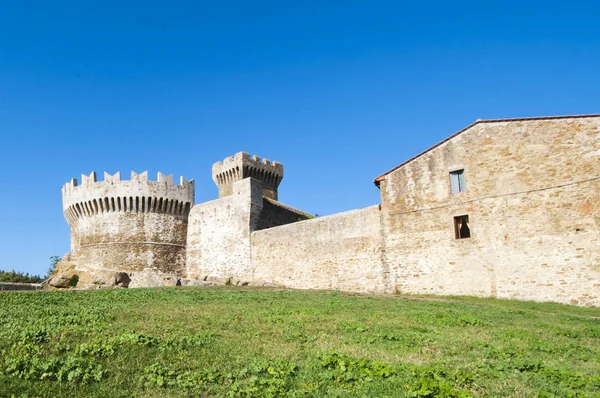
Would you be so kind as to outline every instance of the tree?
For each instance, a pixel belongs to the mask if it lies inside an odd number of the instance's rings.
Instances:
[[[52,256],[51,255],[50,260],[51,262],[47,272],[47,274],[44,279],[48,279],[54,271],[56,268],[61,259],[61,257],[56,255]]]
[[[0,282],[24,283],[42,283],[42,278],[36,275],[30,275],[26,273],[17,272],[13,270],[11,271],[0,271]]]

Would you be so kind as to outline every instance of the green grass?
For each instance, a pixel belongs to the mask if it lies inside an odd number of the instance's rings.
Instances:
[[[0,397],[70,397],[81,396],[104,397],[223,397],[499,397],[600,397],[600,309],[476,298],[404,296],[390,297],[363,296],[334,292],[258,290],[230,287],[205,287],[87,291],[0,293]]]

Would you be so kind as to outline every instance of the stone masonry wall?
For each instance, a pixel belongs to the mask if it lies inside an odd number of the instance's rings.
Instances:
[[[27,283],[18,283],[4,282],[0,282],[0,291],[19,291],[42,290],[45,286],[41,284]]]
[[[250,178],[232,183],[232,194],[215,200],[194,206],[189,216],[186,269],[187,278],[203,280],[207,277],[232,277],[251,279],[252,271],[250,252],[250,233],[258,223],[263,204],[262,189],[260,181]]]
[[[120,173],[113,175],[104,172],[104,181],[98,181],[93,171],[90,176],[83,175],[81,185],[74,179],[63,187],[63,208],[65,217],[71,228],[71,250],[68,263],[74,265],[82,285],[95,285],[105,275],[117,272],[127,273],[131,278],[131,287],[163,285],[165,278],[170,279],[182,276],[184,272],[188,214],[194,201],[194,182],[181,178],[179,184],[173,184],[173,177],[158,173],[157,181],[150,181],[146,172],[138,174],[132,171],[130,180],[121,180]],[[68,264],[60,262],[55,273],[59,274]]]
[[[308,219],[312,217],[311,215],[283,204],[274,200],[265,197],[263,200],[263,206],[258,224],[255,229],[259,230],[284,225]]]
[[[185,260],[187,221],[183,219],[164,214],[148,213],[107,213],[94,215],[82,218],[72,225],[71,234],[72,245],[71,256],[72,261],[88,268],[118,271],[130,273],[148,270],[158,270],[164,273],[182,276]]]
[[[382,261],[382,242],[379,205],[367,208],[309,220],[259,231],[252,233],[252,251],[253,279],[292,288],[313,289],[334,289],[359,292],[383,292],[386,284]]]
[[[600,117],[494,122],[481,122],[387,175],[381,184],[385,261],[390,273],[387,290],[414,293],[490,296],[525,300],[552,301],[583,305],[600,305],[600,158]],[[471,238],[455,239],[454,216],[469,215]],[[465,169],[466,192],[451,193],[449,171]]]
[[[252,156],[245,152],[239,152],[234,155],[213,164],[212,171],[213,180],[219,188],[219,198],[231,195],[233,191],[233,184],[238,181],[248,178],[254,178],[262,183],[262,196],[274,200],[278,200],[278,187],[283,178],[283,165],[278,162],[272,162],[267,159],[262,159],[256,155]]]
[[[131,181],[120,181],[120,174],[105,176],[105,181],[97,182],[95,173],[83,177],[80,187],[75,179],[63,187],[63,210],[71,229],[71,252],[64,264],[88,275],[87,280],[117,271],[131,274],[131,287],[159,285],[185,277],[191,280],[235,279],[303,289],[332,289],[368,293],[404,293],[482,296],[600,306],[600,116],[479,121],[376,180],[380,185],[382,205],[303,221],[311,216],[276,201],[277,187],[283,175],[283,165],[240,153],[213,165],[213,178],[219,187],[220,199],[194,206],[194,184],[182,178],[179,185],[160,173],[156,182],[148,182],[147,173],[133,174]],[[456,239],[455,217],[469,216],[470,238]],[[452,193],[449,172],[464,170],[465,191]]]

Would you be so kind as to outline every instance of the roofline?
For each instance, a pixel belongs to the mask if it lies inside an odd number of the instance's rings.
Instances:
[[[383,181],[387,175],[407,164],[436,148],[471,128],[478,124],[483,123],[511,122],[518,121],[529,121],[546,120],[569,119],[585,118],[600,117],[600,114],[583,114],[581,115],[565,115],[555,116],[533,117],[512,118],[498,119],[491,119],[485,120],[479,119],[450,136],[411,158],[407,160],[395,167],[387,171],[374,179],[374,184],[379,187],[381,181]]]

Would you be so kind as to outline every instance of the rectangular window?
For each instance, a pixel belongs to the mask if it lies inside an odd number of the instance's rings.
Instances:
[[[454,221],[455,237],[457,239],[463,239],[471,237],[469,221],[469,215],[463,215],[454,217]]]
[[[450,172],[450,181],[451,185],[452,193],[465,192],[466,190],[465,177],[464,173],[464,169],[459,169],[461,170],[457,170]]]

